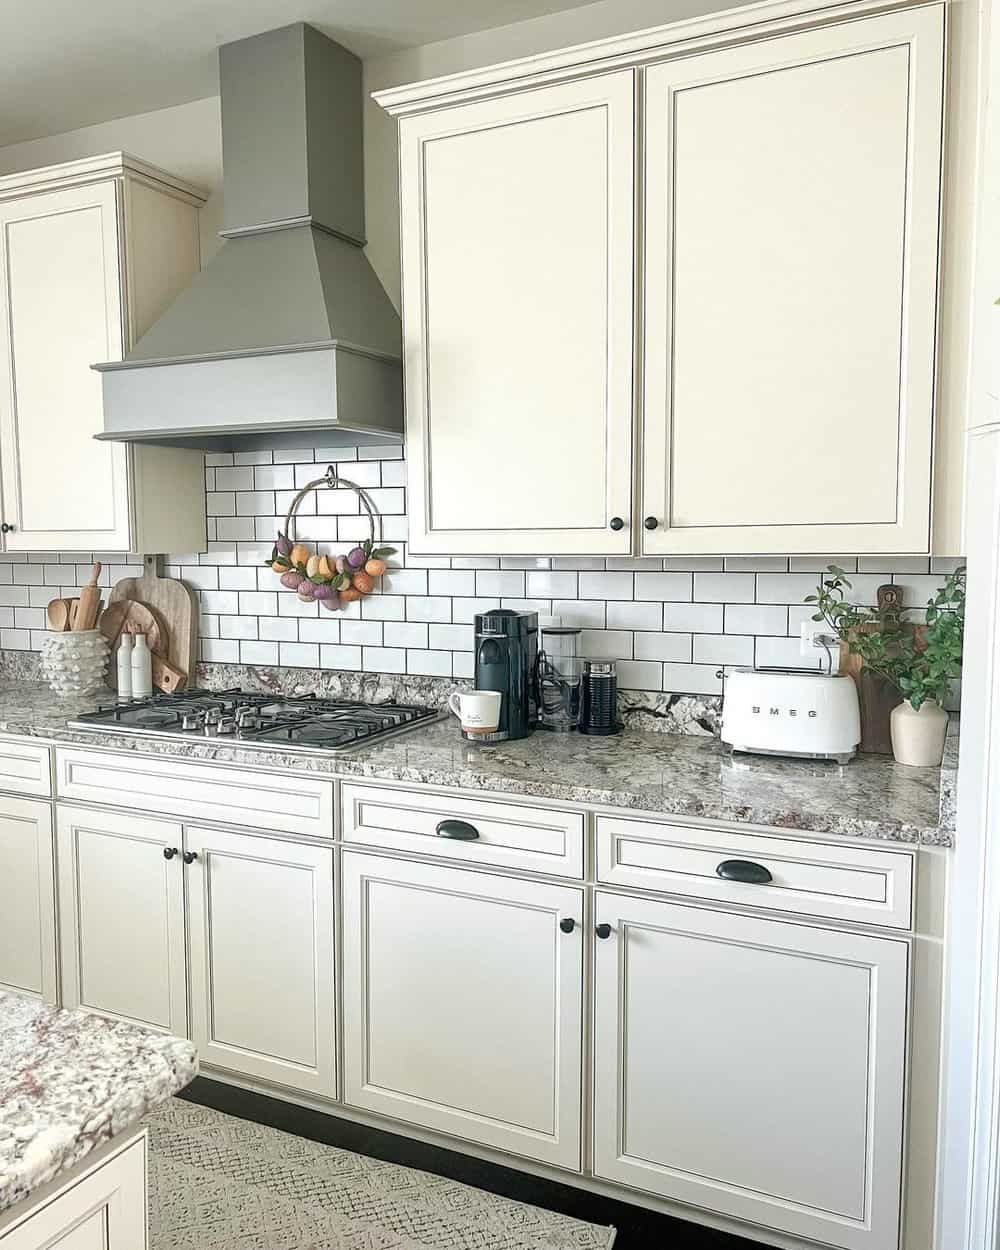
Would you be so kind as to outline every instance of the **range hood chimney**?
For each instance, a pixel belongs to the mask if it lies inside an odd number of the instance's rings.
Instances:
[[[219,48],[224,173],[225,245],[122,361],[93,366],[102,374],[105,430],[99,438],[223,450],[302,445],[304,432],[314,433],[323,446],[400,441],[402,434],[401,328],[398,316],[362,250],[365,240],[363,177],[361,63],[354,55],[307,24],[297,23]]]

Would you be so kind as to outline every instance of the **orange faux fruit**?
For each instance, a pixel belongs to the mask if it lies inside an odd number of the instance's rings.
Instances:
[[[354,574],[352,578],[352,586],[364,595],[370,593],[374,588],[374,582],[372,577],[365,571],[359,571]]]
[[[350,602],[358,600],[362,597],[362,592],[354,587],[349,587],[339,592],[341,602]]]
[[[377,577],[383,575],[386,571],[387,566],[385,561],[379,558],[371,558],[366,563],[364,567],[366,573],[373,577]]]
[[[273,562],[271,566],[272,569],[275,573],[282,574],[288,571],[290,567],[286,559],[280,559]]]

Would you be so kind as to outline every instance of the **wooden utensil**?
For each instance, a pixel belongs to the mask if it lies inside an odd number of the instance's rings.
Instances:
[[[122,600],[116,603],[110,603],[101,616],[99,626],[100,631],[110,644],[112,655],[116,652],[123,632],[131,626],[131,632],[141,632],[145,634],[151,651],[161,651],[163,647],[163,633],[157,614],[146,605],[133,600]]]
[[[851,676],[855,682],[859,700],[861,720],[861,735],[860,750],[867,753],[892,754],[890,730],[890,713],[902,700],[902,695],[888,679],[865,667],[861,657],[850,653],[848,643],[841,643],[841,672]],[[890,634],[895,630],[912,630],[913,627],[900,620],[903,605],[901,587],[894,585],[884,585],[877,590],[878,622],[861,628],[859,632],[870,633],[875,631]]]
[[[71,626],[71,609],[74,601],[66,598],[57,598],[49,602],[47,609],[47,617],[50,629],[56,632],[67,632]]]
[[[154,610],[163,628],[161,646],[151,645],[152,650],[158,651],[172,668],[185,675],[185,681],[193,679],[195,671],[196,627],[198,612],[193,591],[181,581],[161,576],[162,558],[157,556],[145,556],[145,571],[141,577],[123,579],[116,584],[111,593],[106,613],[120,601],[137,600]]]
[[[152,679],[154,687],[165,693],[173,693],[186,683],[188,675],[172,665],[160,654],[153,652],[151,658]]]
[[[72,627],[76,631],[90,630],[95,627],[100,609],[100,590],[97,583],[101,572],[102,566],[100,562],[95,562],[92,567],[90,580],[80,593],[79,604]]]

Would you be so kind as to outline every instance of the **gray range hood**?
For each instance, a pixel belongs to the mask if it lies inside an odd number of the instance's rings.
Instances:
[[[121,362],[94,365],[102,375],[105,429],[100,438],[222,450],[301,445],[306,432],[324,446],[400,441],[402,434],[401,326],[397,314],[363,252],[364,234],[361,65],[356,57],[308,25],[299,23],[220,47],[225,216],[224,247]]]

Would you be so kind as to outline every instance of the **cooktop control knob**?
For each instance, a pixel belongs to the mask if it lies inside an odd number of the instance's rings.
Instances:
[[[194,713],[186,713],[182,716],[181,727],[183,731],[191,731],[201,729],[203,722],[202,715],[196,712]]]

